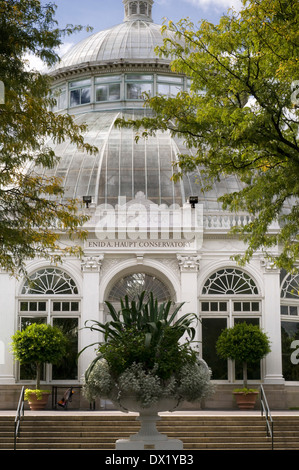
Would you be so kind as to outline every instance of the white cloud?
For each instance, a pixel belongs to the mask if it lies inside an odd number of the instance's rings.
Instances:
[[[41,72],[45,72],[47,71],[47,67],[45,63],[38,57],[32,54],[25,54],[24,59],[26,61],[26,65],[28,70],[33,70]],[[57,51],[59,57],[62,58],[63,55],[70,50],[71,47],[73,47],[74,43],[63,43]]]
[[[240,0],[184,0],[185,2],[190,4],[203,10],[212,9],[216,11],[225,11],[225,13],[228,9],[233,7],[236,10],[240,10],[242,7],[242,1]]]

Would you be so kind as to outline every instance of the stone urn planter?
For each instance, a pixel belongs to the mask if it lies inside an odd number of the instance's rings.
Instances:
[[[211,393],[210,377],[211,373],[207,365],[199,356],[196,350],[191,347],[196,331],[193,325],[197,318],[192,314],[179,315],[180,305],[171,310],[173,302],[159,304],[150,292],[148,300],[144,302],[145,291],[135,301],[121,300],[122,309],[118,312],[106,301],[113,321],[103,324],[96,321],[90,328],[103,334],[104,340],[99,346],[98,353],[86,371],[83,392],[88,400],[92,401],[98,397],[110,400],[119,411],[139,413],[140,431],[126,439],[119,439],[116,443],[116,449],[128,450],[137,449],[184,449],[181,440],[171,439],[157,431],[156,423],[160,418],[158,412],[174,411],[182,401],[197,402]],[[185,342],[180,340],[186,334]]]
[[[127,439],[117,439],[115,448],[118,450],[130,450],[134,449],[139,450],[153,449],[174,450],[178,450],[183,449],[183,441],[176,439],[169,439],[166,435],[159,432],[156,426],[161,417],[159,416],[159,412],[168,411],[173,411],[179,407],[179,403],[177,399],[161,399],[156,403],[147,408],[144,408],[137,402],[135,397],[124,397],[118,402],[114,402],[114,404],[120,411],[129,412],[136,412],[140,415],[136,418],[140,423],[140,429],[137,433],[132,435]]]

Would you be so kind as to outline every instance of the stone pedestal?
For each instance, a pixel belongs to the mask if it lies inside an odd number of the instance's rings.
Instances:
[[[139,432],[131,436],[127,439],[123,439],[117,440],[115,448],[118,450],[145,450],[149,449],[164,450],[183,450],[183,442],[177,439],[169,439],[166,435],[161,433],[157,430],[156,423],[161,419],[157,412],[162,411],[167,411],[172,409],[177,406],[177,400],[162,400],[155,405],[149,408],[143,408],[132,398],[128,398],[122,399],[121,407],[122,405],[124,409],[139,413],[139,415],[136,419],[140,421],[140,428]]]
[[[150,411],[147,413],[140,413],[140,416],[136,419],[140,421],[141,425],[139,432],[133,435],[128,439],[121,439],[116,441],[116,450],[145,450],[149,449],[164,450],[183,450],[183,442],[177,439],[169,439],[166,435],[159,432],[156,427],[156,422],[162,418],[156,413],[151,413]]]

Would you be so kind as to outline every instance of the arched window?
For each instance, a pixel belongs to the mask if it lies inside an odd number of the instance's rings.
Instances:
[[[281,273],[282,284],[281,289],[281,298],[284,299],[291,299],[296,301],[299,300],[299,275],[297,274],[289,274],[284,270],[282,270]]]
[[[78,380],[77,364],[78,344],[78,337],[80,313],[80,302],[79,291],[76,283],[72,277],[62,269],[55,267],[47,267],[38,270],[29,276],[24,283],[21,292],[19,299],[19,323],[18,328],[22,329],[33,323],[48,323],[56,326],[61,329],[68,339],[69,344],[67,350],[67,355],[61,363],[54,366],[45,365],[43,373],[42,379],[46,381],[51,380]],[[27,366],[21,366],[19,376],[20,380],[30,380],[34,378],[35,374],[34,368]]]
[[[285,380],[290,381],[299,381],[299,372],[298,368],[299,360],[299,291],[299,274],[290,274],[283,270],[282,269],[281,274],[281,327],[282,349],[282,367]]]
[[[25,283],[22,290],[22,294],[39,295],[69,295],[78,294],[78,290],[76,284],[72,278],[66,273],[60,269],[56,268],[46,268],[39,270],[32,275],[30,277]]]
[[[237,363],[234,366],[230,361],[226,361],[219,358],[216,353],[216,344],[218,337],[223,329],[230,327],[239,322],[245,322],[259,325],[261,316],[261,303],[258,286],[252,277],[245,271],[241,269],[232,267],[220,269],[210,275],[206,280],[203,285],[200,298],[201,335],[202,355],[212,369],[212,378],[219,380],[228,380],[233,381],[242,379],[242,365]],[[255,380],[260,378],[260,363],[249,370],[248,377]]]
[[[203,289],[202,293],[204,294],[237,295],[247,295],[258,294],[258,290],[255,283],[251,277],[246,273],[240,270],[233,268],[225,268],[227,269],[222,269],[211,275],[205,283]]]
[[[161,280],[154,276],[146,273],[134,273],[124,277],[117,281],[111,290],[107,299],[111,302],[118,302],[127,295],[130,301],[134,299],[144,291],[149,292],[153,292],[155,298],[162,302],[170,300],[171,296],[169,290]]]
[[[130,14],[137,14],[137,3],[135,2],[131,2],[130,5]]]
[[[139,5],[139,11],[140,9],[139,13],[145,15],[147,14],[147,3],[143,2],[140,2]]]

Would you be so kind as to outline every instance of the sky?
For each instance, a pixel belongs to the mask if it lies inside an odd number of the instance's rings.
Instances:
[[[94,33],[113,26],[122,22],[124,17],[124,8],[121,0],[53,0],[57,7],[55,17],[59,24],[60,29],[64,27],[68,24],[87,26],[88,25],[92,27]],[[204,19],[216,23],[218,23],[220,17],[227,12],[229,8],[233,7],[238,10],[241,5],[241,0],[155,0],[153,7],[153,19],[155,23],[162,24],[164,17],[175,22],[187,17],[195,24]],[[85,37],[92,33],[83,31],[66,38],[65,50]],[[41,0],[43,4],[49,3],[49,0]]]

